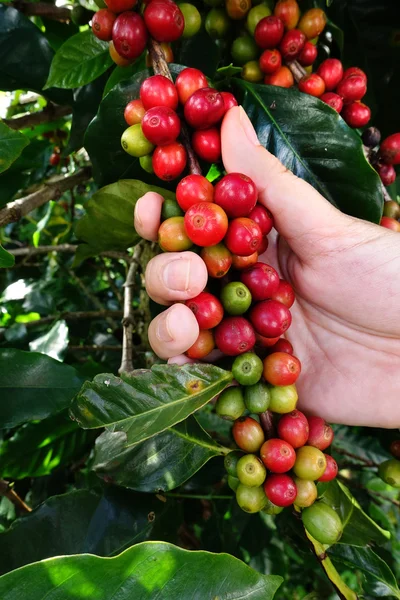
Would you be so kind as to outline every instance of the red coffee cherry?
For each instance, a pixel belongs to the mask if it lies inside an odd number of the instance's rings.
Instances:
[[[255,222],[248,218],[243,217],[241,218],[236,218],[230,221],[225,239],[225,243],[227,247],[233,254],[237,254],[241,256],[249,256],[258,250],[262,239],[262,235],[260,227]]]
[[[324,455],[326,459],[326,468],[323,474],[318,480],[320,482],[328,482],[332,480],[337,476],[338,472],[338,466],[336,462],[330,455],[324,454]]]
[[[173,143],[179,135],[181,126],[180,120],[175,111],[165,106],[159,106],[151,109],[146,112],[142,121],[142,130],[144,135],[152,144],[161,146]]]
[[[112,38],[112,30],[116,15],[108,9],[101,9],[94,14],[92,20],[92,30],[94,35],[99,39],[105,41],[110,41]]]
[[[280,43],[279,48],[283,59],[287,61],[295,60],[299,56],[305,45],[306,38],[303,32],[297,29],[293,29],[285,33]]]
[[[263,375],[267,382],[275,386],[285,386],[294,384],[297,380],[301,371],[301,364],[298,358],[287,353],[281,352],[276,352],[269,355],[264,359],[263,364],[264,364]]]
[[[260,453],[261,459],[268,470],[274,473],[285,473],[293,467],[296,459],[296,454],[293,447],[284,440],[272,438],[268,440],[261,446]]]
[[[279,340],[279,336],[277,337],[270,338],[262,336],[256,332],[256,342],[259,347],[263,348],[267,348],[269,349],[275,345]]]
[[[152,164],[154,172],[159,178],[165,181],[170,181],[180,176],[185,168],[187,159],[186,151],[182,144],[175,142],[165,146],[160,146],[155,149],[152,159]]]
[[[358,128],[363,127],[368,123],[371,117],[371,112],[368,106],[363,103],[359,102],[354,102],[344,106],[341,114],[344,119],[349,126],[354,128]]]
[[[345,79],[354,75],[361,76],[364,80],[366,85],[367,83],[367,76],[364,71],[357,67],[349,67],[344,71],[343,75],[343,79]]]
[[[262,427],[256,420],[250,417],[241,417],[234,422],[232,429],[232,435],[238,447],[248,453],[258,452],[265,439],[264,433]]]
[[[309,432],[308,445],[315,447],[322,451],[329,447],[332,442],[334,437],[334,433],[332,428],[325,420],[320,417],[312,416],[308,418],[309,428]]]
[[[263,236],[260,244],[257,251],[259,255],[262,255],[268,249],[269,241],[267,236]]]
[[[225,318],[217,327],[215,331],[215,340],[217,348],[227,356],[236,356],[252,349],[255,343],[255,334],[252,326],[246,318],[239,316]]]
[[[326,91],[333,91],[337,86],[343,77],[343,66],[340,60],[332,58],[328,58],[321,63],[317,70],[317,74],[323,79],[325,83]]]
[[[213,332],[206,330],[200,330],[199,335],[197,339],[193,345],[186,351],[186,355],[191,359],[200,360],[206,357],[213,350],[215,346]]]
[[[274,73],[270,75],[266,75],[264,79],[264,83],[268,85],[272,85],[285,88],[291,88],[294,84],[294,79],[292,74],[289,68],[285,66],[282,66]]]
[[[256,222],[259,226],[263,235],[266,236],[271,230],[273,226],[273,218],[271,212],[260,204],[257,204],[248,215],[249,218]]]
[[[290,327],[291,321],[291,314],[288,308],[283,304],[275,300],[267,300],[257,304],[251,309],[250,316],[250,320],[258,334],[268,338],[280,336]]]
[[[306,35],[307,39],[312,39],[320,35],[324,29],[327,21],[326,13],[321,9],[317,8],[313,8],[305,12],[302,16],[297,27]]]
[[[283,338],[280,338],[270,349],[270,353],[278,352],[282,352],[293,355],[294,354],[294,350],[292,344],[287,340]]]
[[[195,129],[208,129],[220,121],[224,114],[225,110],[223,98],[217,90],[207,87],[198,90],[191,95],[184,105],[184,113],[185,119],[189,125]]]
[[[276,506],[285,507],[292,505],[296,499],[297,491],[295,483],[291,477],[286,474],[273,474],[268,476],[264,484],[264,491],[268,499]]]
[[[220,92],[224,102],[225,112],[225,113],[231,108],[239,105],[236,99],[232,93],[224,91]]]
[[[173,42],[180,38],[183,32],[185,24],[184,16],[178,6],[173,2],[169,0],[152,0],[146,7],[144,14],[144,19],[148,30],[151,36],[159,42]]]
[[[316,97],[320,97],[324,93],[325,89],[325,84],[323,79],[319,75],[315,73],[310,74],[305,76],[299,81],[298,86],[299,91],[303,92]]]
[[[261,55],[259,59],[259,65],[262,72],[266,74],[271,74],[277,71],[281,67],[282,63],[282,58],[280,52],[276,49],[266,49]]]
[[[337,94],[343,98],[345,104],[359,100],[361,100],[365,94],[367,90],[366,82],[362,76],[357,75],[353,75],[341,80],[338,85],[336,89]]]
[[[380,225],[382,226],[397,232],[400,232],[400,224],[396,219],[389,217],[384,216],[381,218]]]
[[[242,270],[247,268],[255,264],[258,260],[258,252],[254,252],[254,253],[248,256],[232,255],[232,265],[234,269],[238,270]]]
[[[284,32],[284,25],[281,19],[275,16],[268,16],[260,20],[255,29],[254,36],[257,45],[263,49],[272,49],[276,47],[282,39]]]
[[[294,448],[298,448],[306,444],[309,436],[309,425],[306,416],[299,410],[296,409],[282,416],[277,425],[277,429],[279,437],[289,443]]]
[[[271,298],[276,301],[280,302],[289,308],[293,305],[295,300],[295,296],[294,291],[292,287],[286,280],[280,279],[278,290],[272,294]]]
[[[195,92],[200,89],[209,87],[206,76],[199,70],[194,68],[189,67],[182,70],[177,77],[175,83],[180,102],[183,106],[189,98]]]
[[[194,132],[192,138],[192,146],[196,154],[203,160],[210,163],[217,162],[221,159],[221,139],[220,130],[216,128],[211,128],[206,130],[199,130]]]
[[[222,305],[218,298],[212,294],[207,292],[201,292],[198,296],[185,302],[186,306],[190,308],[195,316],[200,329],[211,329],[217,326],[222,320],[224,314],[224,310]]]
[[[383,161],[387,164],[395,165],[400,163],[400,133],[396,133],[387,137],[382,143],[380,147],[380,155]]]
[[[146,111],[140,99],[136,99],[129,102],[125,108],[124,113],[124,117],[126,122],[129,126],[141,123]]]
[[[182,216],[176,216],[166,219],[160,226],[158,232],[158,242],[161,249],[167,252],[178,252],[187,250],[193,245],[187,234],[184,225],[184,220]]]
[[[400,459],[400,440],[395,440],[391,443],[390,448],[391,455],[398,459]]]
[[[111,58],[116,65],[123,67],[128,66],[133,61],[124,58],[118,54],[117,50],[116,50],[113,42],[112,39],[109,43],[109,53]]]
[[[320,98],[320,100],[321,100],[330,106],[339,113],[342,111],[343,105],[343,101],[341,97],[337,94],[333,92],[328,92],[323,94]]]
[[[213,202],[214,190],[213,185],[204,176],[197,174],[191,174],[182,179],[178,184],[176,191],[176,199],[179,205],[185,213],[191,206],[200,202]]]
[[[209,277],[220,278],[224,277],[229,270],[232,264],[232,256],[228,249],[221,243],[210,247],[202,248],[200,255],[206,265]]]
[[[222,178],[215,187],[214,194],[214,199],[215,203],[222,207],[226,213],[230,218],[241,217],[247,216],[251,210],[255,207],[258,195],[256,186],[248,176],[238,173],[230,173]]]
[[[299,6],[296,0],[278,0],[274,10],[274,15],[280,18],[283,22],[286,29],[290,30],[296,27],[300,17],[300,11]]]
[[[140,98],[146,111],[154,107],[165,106],[173,110],[176,110],[178,103],[178,95],[175,86],[168,78],[161,75],[155,75],[148,78],[141,84],[140,91]]]
[[[317,46],[308,41],[307,40],[297,60],[303,67],[310,66],[314,63],[317,57],[318,53]]]
[[[277,291],[279,287],[279,276],[276,270],[271,266],[261,262],[257,262],[256,264],[242,271],[240,275],[240,280],[249,288],[253,301],[262,301],[272,297],[273,293]]]
[[[203,246],[212,246],[221,242],[225,235],[228,228],[228,219],[226,214],[221,207],[209,202],[200,202],[190,207],[184,216],[186,230],[189,237],[196,245]]]
[[[114,13],[122,13],[122,12],[131,10],[136,4],[138,0],[108,0],[104,2],[107,5],[108,9]]]
[[[391,165],[383,164],[377,167],[377,171],[383,184],[383,185],[388,186],[394,183],[396,179],[396,172],[393,166]]]
[[[148,35],[144,22],[141,16],[131,11],[128,11],[121,14],[117,17],[113,25],[112,34],[112,39],[116,50],[120,56],[128,60],[133,60],[140,56],[146,47]]]
[[[50,155],[49,160],[49,164],[52,166],[56,166],[60,163],[61,157],[59,153],[54,153],[54,152]]]

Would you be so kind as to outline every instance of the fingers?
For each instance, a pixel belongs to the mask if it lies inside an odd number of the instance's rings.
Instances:
[[[148,331],[149,342],[154,352],[162,359],[167,359],[181,355],[193,345],[199,334],[199,329],[197,321],[193,313],[189,308],[182,304],[175,304],[156,317],[150,324]]]
[[[162,204],[164,200],[162,196],[155,192],[149,192],[137,200],[134,212],[134,226],[139,236],[150,241],[157,241],[158,237],[158,230],[160,225]]]
[[[151,259],[147,266],[145,276],[146,289],[149,296],[156,302],[160,304],[168,304],[178,301],[185,301],[196,296],[203,290],[207,283],[207,269],[203,261],[197,254],[188,251],[180,253],[167,253],[161,254]]]

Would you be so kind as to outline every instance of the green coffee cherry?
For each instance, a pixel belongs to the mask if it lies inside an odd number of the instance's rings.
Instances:
[[[257,25],[261,19],[271,15],[272,13],[270,9],[264,4],[259,4],[258,6],[254,6],[248,13],[246,22],[246,26],[250,34],[253,36]]]
[[[393,458],[383,462],[379,466],[379,475],[384,482],[390,485],[396,489],[400,489],[400,461],[394,458]]]
[[[343,532],[343,525],[339,516],[330,506],[322,502],[316,502],[311,506],[304,509],[301,514],[302,520],[305,527],[309,534],[315,539],[322,544],[332,545],[339,540]]]
[[[245,80],[250,82],[255,83],[262,81],[264,77],[264,75],[259,66],[259,61],[253,60],[246,63],[242,68],[241,77]]]
[[[228,485],[232,491],[236,492],[240,484],[240,482],[238,478],[231,475],[229,475],[228,478]]]
[[[259,50],[253,38],[248,35],[244,35],[235,39],[232,45],[231,49],[231,53],[234,63],[238,65],[242,66],[249,61],[257,59],[259,52]]]
[[[183,14],[185,22],[184,30],[182,36],[184,38],[188,38],[192,37],[200,30],[202,21],[201,16],[197,8],[192,4],[187,3],[183,3],[178,6]]]
[[[141,166],[146,172],[150,174],[154,174],[154,170],[152,164],[152,157],[149,153],[148,155],[142,156],[140,157],[139,161]],[[176,215],[170,215],[173,216],[178,216]]]
[[[276,515],[282,512],[283,511],[283,507],[279,507],[274,504],[268,499],[267,498],[267,502],[265,506],[262,510],[262,512],[263,512],[270,515]]]
[[[245,407],[243,395],[241,388],[237,386],[233,386],[223,391],[220,395],[215,406],[216,413],[221,417],[225,419],[234,421],[235,420],[242,416],[245,411]]]
[[[294,504],[299,507],[303,508],[311,506],[316,500],[318,495],[317,488],[314,481],[302,479],[296,477],[294,479],[297,489],[297,495]]]
[[[227,454],[224,459],[224,466],[229,476],[237,477],[237,466],[239,459],[243,456],[243,452],[237,451],[233,451],[228,454]]]
[[[264,492],[263,487],[250,487],[240,484],[237,489],[236,494],[236,499],[241,509],[246,512],[250,513],[254,513],[258,512],[263,509],[266,504],[267,499]]]
[[[246,407],[249,412],[258,414],[264,412],[269,409],[270,401],[270,389],[264,382],[259,382],[253,385],[247,386],[244,389],[244,399]]]
[[[285,414],[290,412],[296,408],[298,397],[297,391],[294,384],[289,386],[270,386],[270,404],[269,409],[273,412],[281,414]]]
[[[74,24],[79,26],[87,24],[93,15],[93,13],[80,5],[75,5],[71,12],[71,19]]]
[[[145,156],[149,154],[153,151],[154,147],[147,139],[142,132],[141,123],[130,126],[126,129],[122,135],[121,140],[121,144],[124,150],[129,154],[134,157],[139,158]]]
[[[184,214],[177,201],[173,199],[165,199],[162,205],[161,217],[162,221],[163,221],[169,218],[179,216],[183,216]]]
[[[235,281],[227,284],[221,291],[220,298],[226,312],[231,315],[240,315],[246,312],[251,305],[252,297],[250,291],[243,283]]]
[[[293,469],[296,476],[302,479],[315,481],[321,477],[325,471],[326,467],[326,458],[323,452],[317,448],[310,446],[302,446],[296,452],[296,460]]]
[[[231,26],[231,22],[225,10],[221,8],[213,8],[207,15],[205,21],[205,27],[208,34],[214,39],[221,39],[226,37],[230,30]]]
[[[266,477],[266,469],[261,460],[255,454],[246,454],[240,458],[237,464],[237,476],[241,484],[250,487],[258,487],[262,485]]]
[[[235,380],[240,384],[245,386],[256,384],[261,378],[263,370],[263,362],[257,355],[251,352],[247,352],[236,357],[232,366],[232,373]]]

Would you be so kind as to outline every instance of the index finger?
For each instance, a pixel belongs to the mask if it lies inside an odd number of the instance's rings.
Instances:
[[[160,226],[162,205],[164,200],[160,194],[155,192],[147,192],[146,194],[137,200],[134,212],[134,226],[139,236],[149,241],[157,241],[158,237],[158,231]]]

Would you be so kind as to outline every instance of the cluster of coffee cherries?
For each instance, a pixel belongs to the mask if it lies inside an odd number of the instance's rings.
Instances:
[[[393,441],[390,446],[390,452],[394,458],[387,460],[380,464],[379,469],[379,475],[384,482],[390,485],[396,489],[400,489],[400,439]]]
[[[177,77],[175,83],[163,75],[155,75],[145,79],[140,88],[140,99],[135,99],[129,102],[124,111],[125,120],[129,126],[122,135],[121,142],[122,146],[127,153],[140,159],[142,167],[149,172],[154,172],[161,180],[168,181],[178,178],[183,172],[187,162],[187,153],[183,144],[178,141],[181,130],[181,117],[192,131],[191,144],[194,151],[199,158],[210,163],[219,161],[221,157],[220,123],[228,109],[238,104],[235,98],[230,92],[220,92],[210,87],[205,76],[200,70],[193,68],[184,68]],[[181,108],[181,116],[176,111]]]

